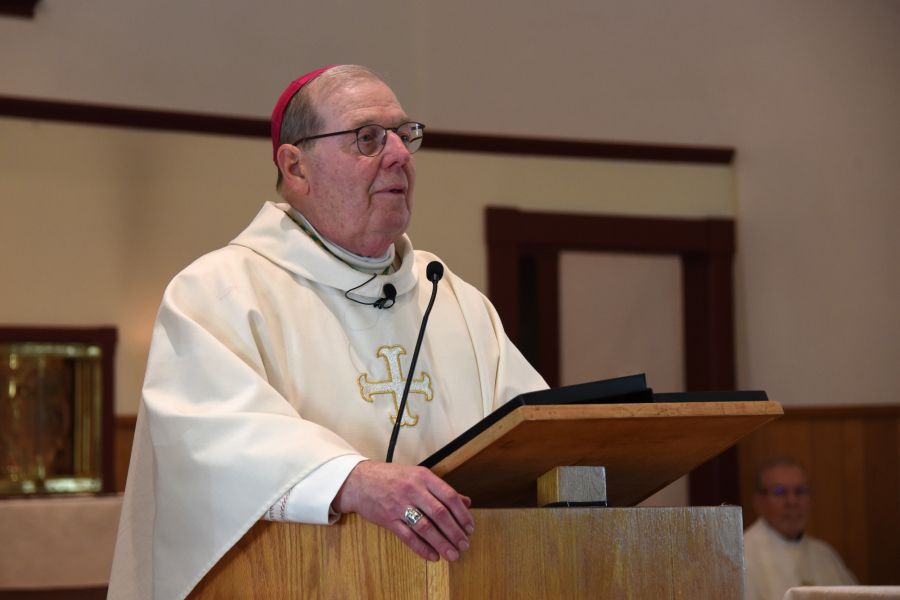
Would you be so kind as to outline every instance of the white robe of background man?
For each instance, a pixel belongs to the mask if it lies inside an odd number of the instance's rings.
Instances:
[[[789,588],[803,586],[824,586],[857,585],[857,581],[833,548],[826,543],[811,536],[803,535],[800,540],[789,540],[769,526],[765,519],[759,518],[744,534],[745,567],[747,587],[747,600],[782,600]]]
[[[432,286],[424,271],[434,255],[414,250],[405,234],[394,245],[401,262],[394,273],[375,277],[356,271],[324,250],[285,214],[289,206],[267,203],[249,227],[226,247],[201,258],[178,275],[168,286],[155,324],[110,584],[110,598],[182,599],[231,546],[274,504],[309,474],[337,457],[358,455],[384,461],[396,408],[393,393],[374,393],[396,374],[396,356],[404,379],[411,376],[424,393],[411,393],[394,458],[400,464],[418,463],[517,394],[547,386],[507,338],[495,310],[483,295],[447,270],[440,286],[414,374],[407,371]],[[367,303],[380,297],[387,282],[397,289],[396,306],[383,311],[345,299],[344,292],[362,284],[351,296]],[[327,513],[328,498],[318,510]]]

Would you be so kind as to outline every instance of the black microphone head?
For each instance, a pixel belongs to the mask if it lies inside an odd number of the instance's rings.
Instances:
[[[439,261],[433,261],[428,264],[426,271],[426,275],[428,280],[434,282],[440,281],[442,279],[444,272],[444,267]]]
[[[382,292],[387,300],[394,300],[397,294],[396,289],[392,284],[388,283],[384,285]]]

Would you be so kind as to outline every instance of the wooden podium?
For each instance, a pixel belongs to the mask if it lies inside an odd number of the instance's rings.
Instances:
[[[629,508],[734,444],[761,425],[783,414],[778,402],[679,403],[519,407],[431,469],[473,500],[476,531],[471,537],[471,547],[455,563],[430,563],[416,556],[392,534],[353,515],[346,515],[333,527],[259,522],[221,559],[188,596],[192,599],[370,598],[448,600],[557,598],[698,599],[743,599],[744,591],[741,507]],[[558,466],[605,466],[611,508],[536,508],[538,477]]]

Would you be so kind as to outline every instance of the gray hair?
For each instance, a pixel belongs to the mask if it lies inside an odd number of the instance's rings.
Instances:
[[[762,484],[762,480],[763,476],[768,470],[779,467],[797,467],[802,471],[808,480],[809,476],[808,472],[805,466],[797,460],[791,457],[785,456],[781,456],[767,459],[757,470],[755,478],[755,491],[762,494],[766,491]]]
[[[320,132],[325,120],[318,111],[312,98],[317,94],[324,98],[341,85],[351,82],[368,81],[384,81],[379,75],[370,69],[357,65],[341,65],[332,68],[315,77],[297,92],[286,106],[279,136],[279,145],[291,144],[300,139],[316,135]],[[299,145],[300,149],[306,151],[314,144],[316,140],[308,140]],[[283,176],[279,167],[276,188],[280,192]]]

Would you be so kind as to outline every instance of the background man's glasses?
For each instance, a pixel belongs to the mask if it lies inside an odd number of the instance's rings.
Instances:
[[[292,144],[296,146],[303,142],[315,139],[345,134],[354,133],[357,137],[357,145],[360,152],[365,156],[373,157],[379,155],[386,145],[388,131],[394,131],[410,153],[416,152],[421,145],[424,133],[425,124],[409,122],[394,128],[386,128],[379,125],[366,125],[356,129],[317,135],[299,139]]]
[[[763,494],[773,496],[777,498],[786,498],[791,491],[795,497],[803,497],[808,496],[811,492],[810,486],[798,486],[794,487],[776,486],[772,488],[759,490]]]

